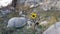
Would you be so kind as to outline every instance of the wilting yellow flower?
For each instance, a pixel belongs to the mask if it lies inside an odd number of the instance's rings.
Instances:
[[[37,15],[36,13],[32,13],[31,16],[32,19],[34,19],[38,16]]]

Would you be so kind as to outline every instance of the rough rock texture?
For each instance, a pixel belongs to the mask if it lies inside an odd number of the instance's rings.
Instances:
[[[24,26],[27,22],[26,18],[22,17],[13,17],[15,18],[11,18],[8,22],[7,28],[8,27],[20,27]]]
[[[58,23],[54,24],[51,26],[46,30],[45,30],[43,34],[60,34],[60,22],[56,22]]]

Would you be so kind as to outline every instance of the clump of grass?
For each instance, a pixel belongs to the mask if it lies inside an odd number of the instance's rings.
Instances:
[[[48,22],[48,26],[49,26],[57,22],[57,20],[58,22],[57,17],[53,16],[51,16],[51,18]]]

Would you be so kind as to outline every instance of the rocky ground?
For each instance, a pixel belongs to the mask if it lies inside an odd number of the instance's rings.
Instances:
[[[43,34],[44,31],[45,31],[48,27],[51,26],[52,24],[55,24],[56,22],[60,21],[60,10],[55,10],[55,8],[52,9],[50,10],[45,11],[41,8],[41,6],[38,6],[36,7],[36,5],[37,3],[41,2],[38,0],[37,1],[35,0],[35,2],[33,2],[32,0],[28,1],[28,0],[26,0],[26,3],[25,0],[23,1],[22,0],[18,0],[21,1],[19,5],[19,2],[17,2],[18,3],[17,6],[15,7],[15,9],[11,9],[11,8],[14,8],[14,7],[9,6],[8,8],[6,6],[5,8],[2,8],[0,9],[0,34],[12,34],[13,33],[13,34]],[[14,32],[10,32],[11,30],[9,30],[7,31],[6,25],[7,26],[8,21],[10,18],[13,18],[13,17],[19,17],[19,12],[22,11],[22,10],[25,11],[26,15],[26,17],[30,19],[31,18],[31,14],[32,12],[36,12],[37,14],[39,14],[39,17],[41,17],[41,19],[39,20],[39,24],[42,23],[42,25],[39,25],[36,27],[36,30],[32,29],[33,27],[31,27],[30,29],[27,29],[27,26],[24,26],[23,28],[17,30],[16,29],[13,29]],[[48,22],[48,23],[42,23],[44,21]],[[58,4],[56,4],[56,8],[58,6],[59,3]],[[24,2],[26,5],[24,5]],[[31,8],[32,6],[33,8]],[[31,2],[31,3],[28,3]],[[45,7],[48,8],[48,7]],[[35,2],[36,2],[36,3]],[[31,5],[32,4],[32,5]],[[34,4],[34,5],[33,5]],[[34,6],[34,7],[33,6]],[[39,18],[38,19],[39,19]],[[8,32],[8,33],[7,33]]]

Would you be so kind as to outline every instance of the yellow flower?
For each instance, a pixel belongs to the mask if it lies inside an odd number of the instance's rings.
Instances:
[[[32,13],[31,16],[32,19],[34,19],[38,16],[37,15],[36,13]]]

